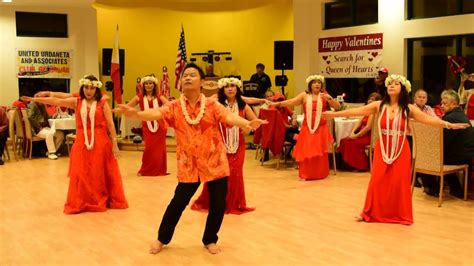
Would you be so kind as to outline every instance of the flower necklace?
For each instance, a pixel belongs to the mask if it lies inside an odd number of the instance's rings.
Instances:
[[[228,154],[235,154],[237,151],[239,147],[239,128],[236,126],[229,128],[226,129],[226,134],[224,135],[222,124],[220,124],[220,130],[223,137],[225,136],[224,141],[225,146]],[[232,113],[238,115],[239,111],[237,102],[235,102],[231,107],[229,104],[227,100],[225,102],[227,106],[228,110],[229,108]]]
[[[87,100],[83,98],[80,113],[83,126],[84,138],[84,143],[87,149],[87,150],[91,150],[93,148],[94,142],[94,132],[95,120],[95,116],[97,101],[95,100],[92,102],[89,113],[89,118],[91,122],[91,140],[89,143],[89,138],[87,132]]]
[[[394,118],[392,123],[391,130],[389,128],[390,121],[389,120],[389,116],[386,105],[382,106],[382,111],[378,119],[379,134],[380,144],[383,161],[388,164],[392,164],[400,155],[406,138],[407,126],[407,120],[405,117],[404,125],[403,138],[400,148],[399,145],[399,133],[401,128],[402,118],[402,112],[406,117],[406,112],[398,111]],[[384,111],[386,118],[386,126],[384,130],[387,136],[385,145],[383,142],[382,136],[381,121]],[[391,135],[391,147],[389,147],[390,137]]]
[[[314,123],[313,127],[311,126],[312,118],[312,109],[313,103],[312,98],[312,94],[307,94],[306,103],[306,114],[307,118],[306,120],[308,128],[311,134],[314,134],[318,127],[321,119],[322,111],[322,106],[321,93],[319,93],[317,97],[316,117]]]
[[[157,121],[155,120],[153,121],[146,121],[148,129],[153,133],[157,132],[159,125]],[[143,98],[144,110],[146,110],[150,109],[147,97],[146,98],[146,94]],[[160,106],[156,97],[154,97],[152,102],[153,104],[153,109],[157,108]]]
[[[180,96],[180,101],[181,107],[184,117],[188,124],[192,125],[196,125],[200,123],[200,121],[203,117],[205,112],[206,98],[203,93],[201,96],[200,110],[196,118],[192,120],[187,110],[185,100],[183,95]]]

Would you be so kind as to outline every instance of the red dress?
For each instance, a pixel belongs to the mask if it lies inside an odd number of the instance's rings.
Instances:
[[[145,149],[142,158],[142,164],[140,169],[138,173],[143,176],[160,176],[167,175],[167,165],[166,142],[166,129],[165,124],[163,120],[158,120],[159,129],[154,133],[149,130],[146,121],[142,122],[142,126]],[[145,97],[141,94],[139,94],[139,105],[142,112],[144,109],[143,98]],[[148,105],[151,109],[153,105],[153,102],[149,100]],[[160,106],[161,104],[160,100],[159,102]]]
[[[96,212],[106,211],[107,208],[123,209],[128,208],[128,204],[125,198],[119,167],[112,150],[112,144],[108,135],[107,123],[104,116],[103,109],[106,100],[100,100],[97,104],[95,115],[94,136],[94,145],[91,150],[87,150],[84,141],[84,132],[80,112],[82,104],[82,100],[78,98],[76,113],[76,129],[77,127],[76,139],[72,147],[69,166],[69,178],[70,176],[69,188],[64,209],[64,213],[69,214],[73,214],[87,211]],[[91,138],[90,120],[88,117],[87,122],[87,131],[90,142]],[[89,117],[90,108],[88,106],[87,113]]]
[[[368,157],[365,152],[366,146],[370,144],[371,135],[369,131],[361,137],[355,139],[345,138],[341,140],[338,150],[341,153],[343,161],[353,168],[359,170],[367,170],[369,167],[369,162]],[[362,119],[360,126],[356,131],[356,133],[366,126],[368,119],[368,115]]]
[[[466,110],[466,114],[469,120],[474,120],[474,94],[470,94],[472,95],[468,98],[468,102],[466,103],[466,107],[465,107],[467,111]]]
[[[229,163],[230,173],[228,180],[228,189],[226,199],[226,207],[225,214],[241,214],[255,210],[255,208],[247,207],[246,203],[243,173],[243,167],[245,156],[245,140],[241,129],[239,129],[239,146],[235,154],[231,154],[227,153],[227,158]],[[192,205],[190,209],[202,211],[209,211],[209,195],[207,183],[205,183],[201,194],[196,201]],[[239,116],[244,117],[243,110],[239,110]],[[222,125],[223,130],[227,129]]]
[[[306,106],[306,102],[303,106],[304,114],[304,119],[297,142],[295,146],[293,156],[299,164],[299,177],[306,180],[322,179],[327,177],[329,174],[329,162],[328,158],[329,144],[333,142],[333,138],[328,129],[326,119],[322,116],[318,127],[314,134],[311,134],[307,125]],[[313,96],[312,113],[313,120],[311,124],[313,125],[316,117],[317,98]],[[326,110],[327,101],[323,100],[322,103],[322,111]]]
[[[405,138],[400,156],[391,164],[383,162],[380,145],[380,138],[376,143],[374,151],[373,167],[367,192],[365,204],[361,217],[367,222],[399,223],[407,225],[413,224],[411,186],[411,157],[410,148],[407,140]],[[385,112],[381,118],[380,127],[383,131],[386,126]],[[387,137],[387,134],[382,134],[383,143],[391,143],[392,137]],[[399,144],[402,146],[403,134],[398,134]],[[400,131],[404,131],[405,116],[402,120]],[[391,129],[392,120],[390,120],[390,129]]]

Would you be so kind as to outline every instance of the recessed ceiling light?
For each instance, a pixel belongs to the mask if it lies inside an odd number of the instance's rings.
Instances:
[[[10,3],[13,1],[11,0],[2,0],[3,3]]]

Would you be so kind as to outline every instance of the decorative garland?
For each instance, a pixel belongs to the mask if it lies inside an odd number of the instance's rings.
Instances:
[[[392,164],[400,155],[406,138],[407,126],[407,118],[405,117],[404,127],[403,134],[403,139],[400,148],[398,148],[401,125],[401,121],[404,113],[406,117],[406,112],[399,111],[394,118],[392,124],[391,129],[389,129],[390,120],[389,119],[389,115],[387,111],[387,107],[385,104],[382,108],[382,111],[378,119],[379,135],[379,140],[383,161],[388,164]],[[386,119],[386,125],[385,129],[381,129],[381,119],[385,111]],[[382,131],[386,133],[387,139],[384,147],[382,136]],[[391,147],[389,147],[390,136],[392,137],[391,142]]]
[[[226,133],[227,134],[224,134],[224,130],[222,126],[222,124],[220,124],[220,130],[222,134],[222,136],[225,136],[224,141],[225,146],[228,154],[235,154],[237,151],[239,147],[239,127],[235,126],[234,127],[225,129]],[[235,102],[231,107],[229,104],[227,100],[226,99],[227,108],[233,113],[237,115],[238,115],[239,111],[237,102]]]
[[[399,75],[392,74],[387,77],[385,81],[385,86],[388,87],[392,81],[397,81],[405,87],[408,93],[410,93],[411,89],[411,85],[410,81],[406,79],[406,77]]]
[[[311,126],[312,118],[312,109],[313,103],[312,98],[312,94],[307,94],[306,103],[306,122],[309,130],[311,134],[314,134],[319,126],[320,120],[321,120],[322,110],[322,104],[321,93],[319,93],[317,97],[316,117],[314,123],[313,127]]]
[[[157,132],[159,125],[157,121],[155,120],[153,121],[146,121],[148,129],[153,133]],[[144,95],[143,100],[144,110],[146,110],[150,109],[147,97],[145,96]],[[154,97],[152,103],[153,103],[153,107],[152,108],[154,109],[159,107],[159,105],[158,101],[156,97]]]
[[[80,113],[83,126],[84,138],[84,143],[87,149],[87,150],[91,150],[93,148],[94,144],[94,133],[95,119],[95,115],[97,103],[98,102],[94,100],[91,105],[89,114],[89,118],[91,122],[91,139],[90,143],[89,140],[87,132],[87,100],[83,98]]]
[[[181,107],[184,117],[188,124],[192,125],[196,125],[199,124],[205,113],[206,98],[203,93],[202,95],[201,93],[201,102],[200,111],[196,118],[195,119],[191,119],[186,107],[186,103],[183,95],[180,96],[180,101]]]

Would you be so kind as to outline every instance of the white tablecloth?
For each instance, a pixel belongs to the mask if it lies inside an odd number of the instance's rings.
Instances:
[[[349,136],[353,128],[360,120],[360,118],[349,118],[336,117],[334,120],[335,132],[335,136],[336,146],[339,147],[340,141],[345,138]]]
[[[50,126],[52,130],[75,130],[76,128],[76,121],[75,117],[71,117],[69,118],[49,119],[48,120]]]

